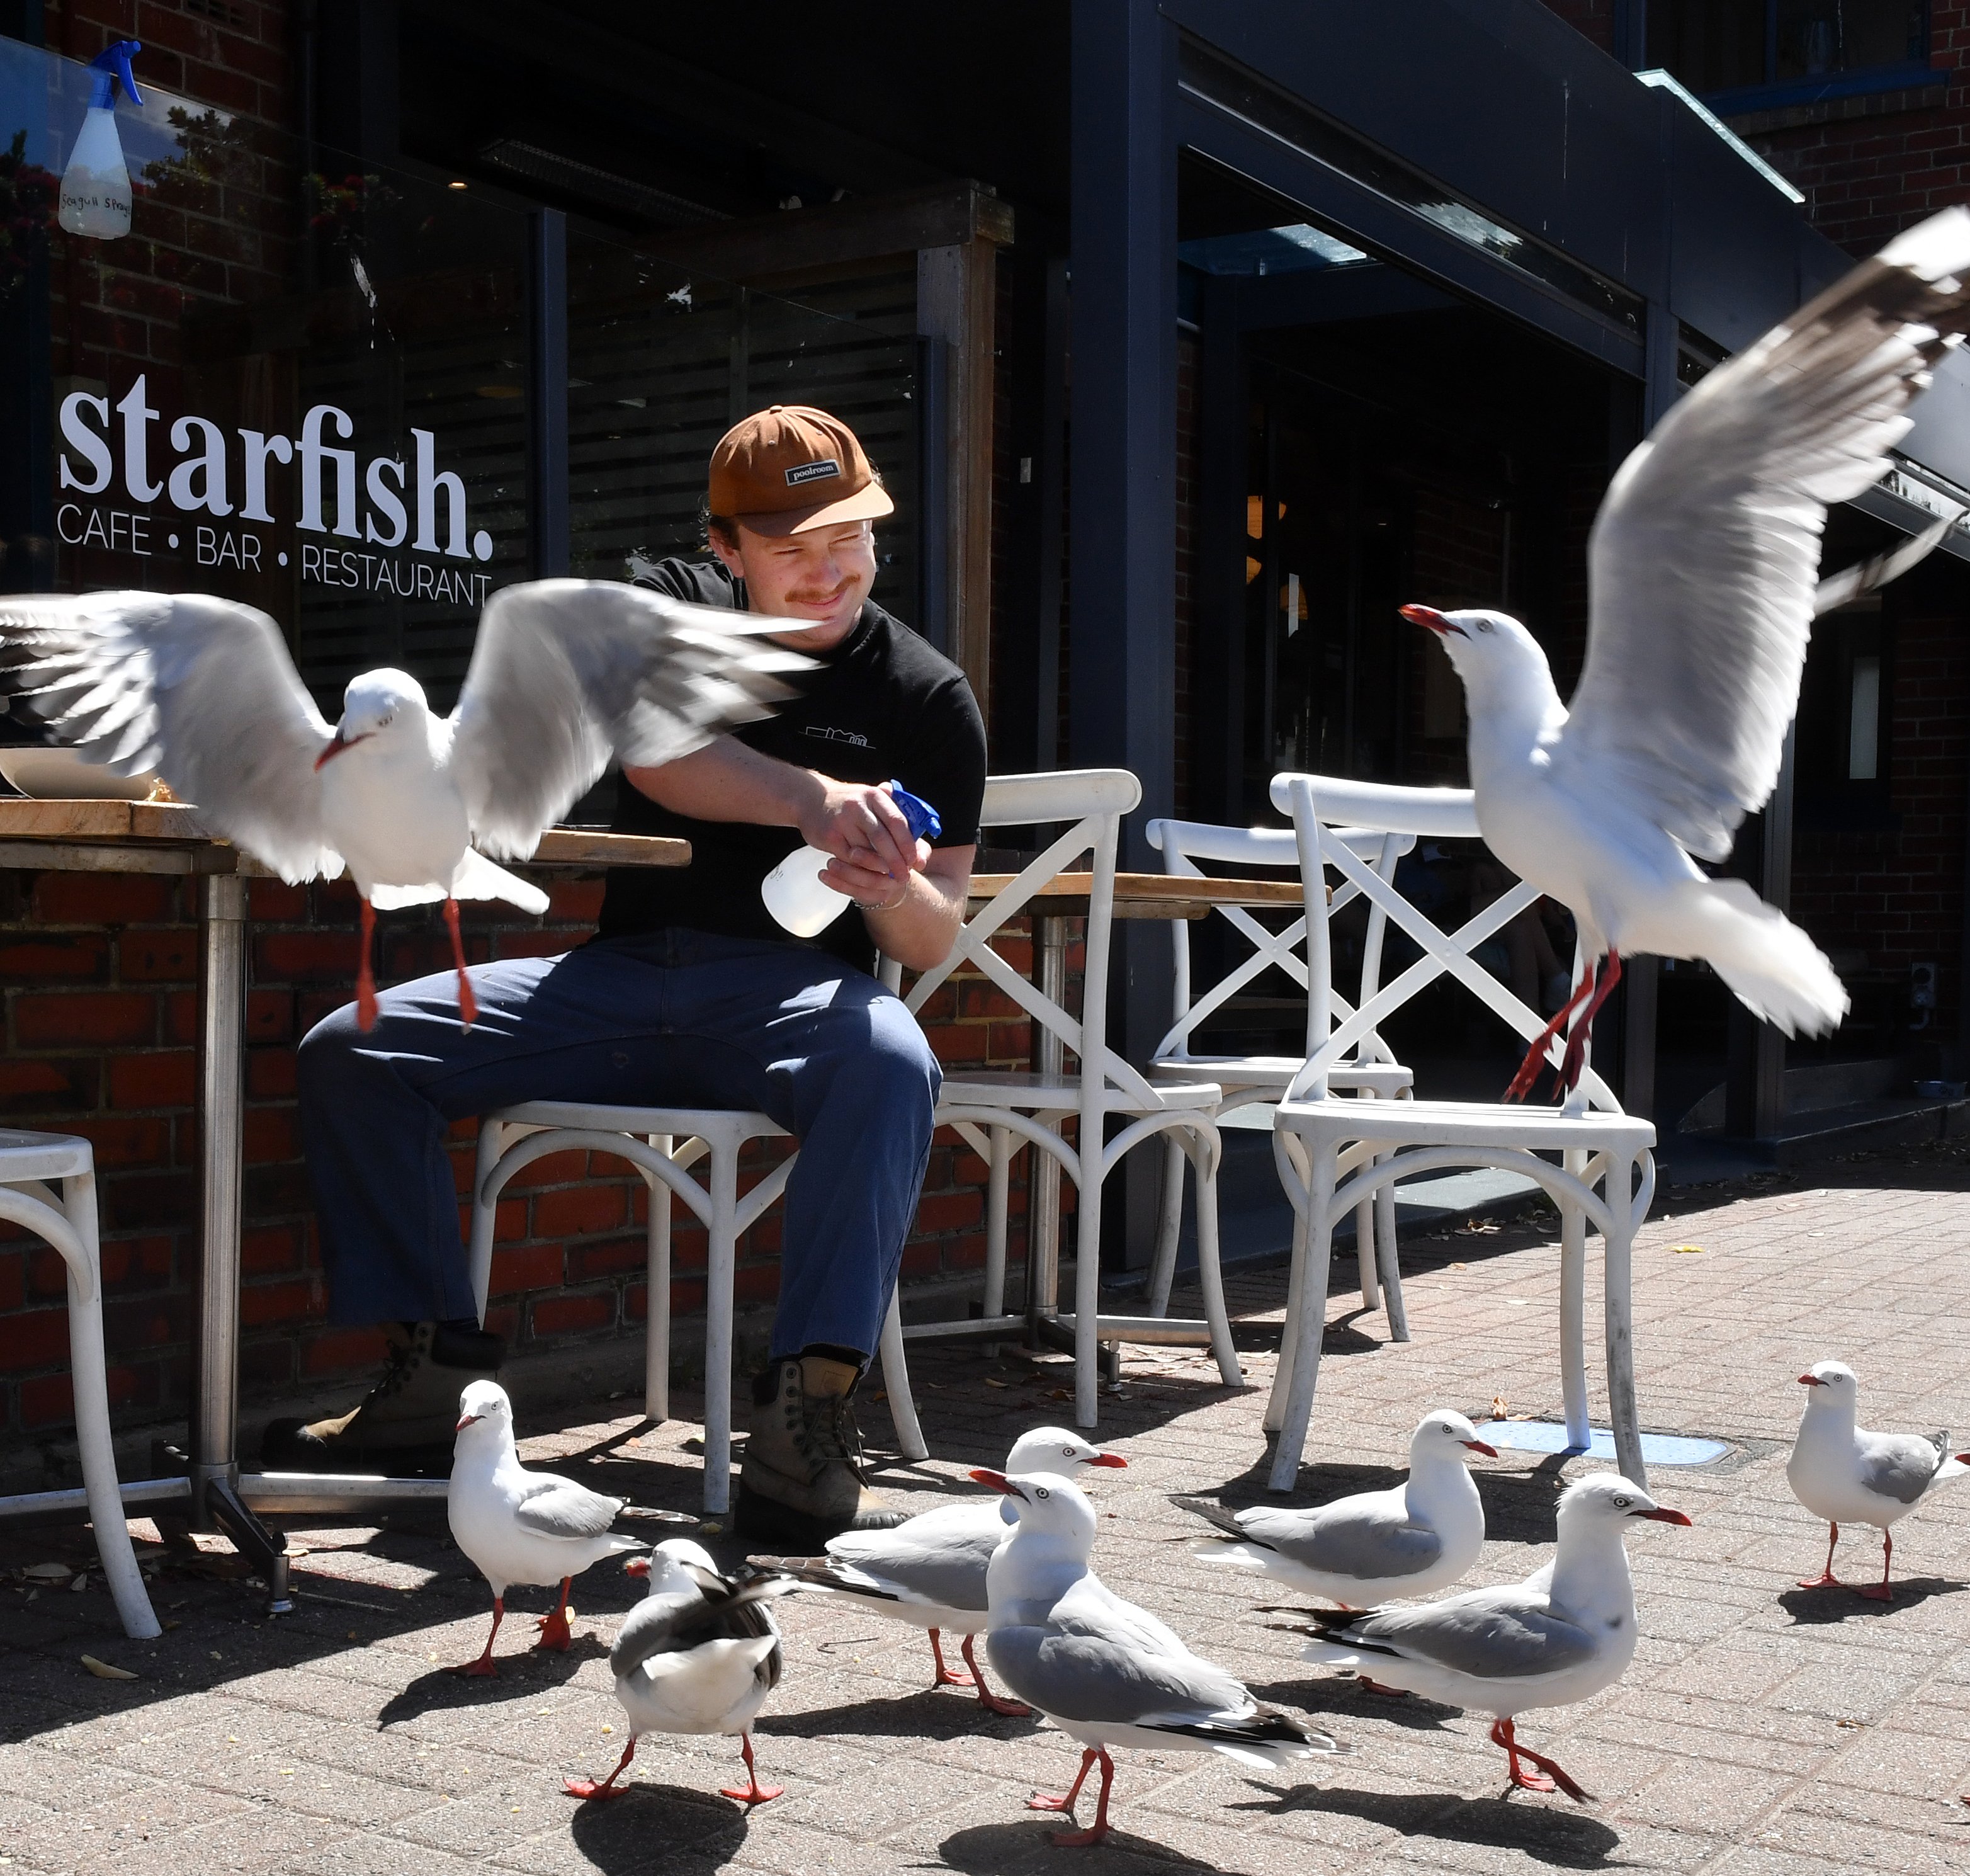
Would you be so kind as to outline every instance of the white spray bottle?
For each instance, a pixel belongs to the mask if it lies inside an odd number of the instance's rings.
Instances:
[[[115,96],[119,83],[133,104],[143,102],[134,81],[130,60],[141,50],[141,41],[125,41],[112,44],[90,63],[95,78],[89,106],[60,182],[57,219],[60,226],[72,233],[96,239],[112,240],[129,233],[134,195],[115,120]]]
[[[769,911],[782,927],[799,938],[814,938],[834,922],[853,902],[819,877],[831,857],[822,850],[804,844],[784,859],[762,882],[761,896]],[[888,785],[891,795],[907,820],[913,840],[935,839],[941,834],[941,821],[933,808],[892,781]]]

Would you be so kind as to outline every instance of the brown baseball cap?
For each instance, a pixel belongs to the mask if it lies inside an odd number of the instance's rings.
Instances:
[[[879,483],[858,440],[847,424],[814,407],[778,405],[744,418],[727,433],[714,451],[710,468],[709,506],[711,514],[742,521],[756,532],[775,537],[892,513],[894,502]]]

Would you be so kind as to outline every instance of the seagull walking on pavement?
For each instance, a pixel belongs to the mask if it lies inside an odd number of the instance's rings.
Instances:
[[[1597,1474],[1575,1482],[1559,1500],[1557,1553],[1552,1562],[1517,1585],[1468,1592],[1435,1601],[1354,1616],[1317,1614],[1296,1631],[1312,1636],[1302,1657],[1453,1705],[1493,1714],[1492,1741],[1507,1751],[1511,1785],[1536,1792],[1559,1789],[1582,1802],[1588,1796],[1558,1764],[1517,1742],[1513,1721],[1521,1712],[1584,1702],[1619,1680],[1634,1656],[1638,1627],[1634,1588],[1623,1539],[1628,1521],[1637,1517],[1686,1526],[1692,1521],[1616,1474]]]
[[[1849,1006],[1845,990],[1813,941],[1740,879],[1709,876],[1696,862],[1725,860],[1741,819],[1764,805],[1777,781],[1816,605],[1816,584],[1826,506],[1860,496],[1889,468],[1889,450],[1910,428],[1910,406],[1970,321],[1970,210],[1958,206],[1923,221],[1701,381],[1627,457],[1609,488],[1589,539],[1590,616],[1585,665],[1569,707],[1560,702],[1542,645],[1518,621],[1492,611],[1402,607],[1403,617],[1436,633],[1464,685],[1469,710],[1468,761],[1480,831],[1500,861],[1572,912],[1589,967],[1575,994],[1533,1045],[1507,1098],[1530,1094],[1554,1039],[1578,1011],[1560,1071],[1563,1088],[1575,1088],[1594,1016],[1620,979],[1622,957],[1640,952],[1707,961],[1751,1012],[1790,1034],[1831,1030]],[[1877,584],[1908,563],[1913,548],[1861,571]],[[1828,583],[1827,604],[1851,601],[1857,581],[1842,575]]]
[[[1260,1574],[1290,1588],[1326,1598],[1346,1608],[1367,1608],[1392,1598],[1431,1595],[1458,1582],[1478,1559],[1486,1532],[1483,1504],[1468,1471],[1468,1453],[1498,1455],[1465,1416],[1452,1410],[1436,1410],[1424,1416],[1410,1438],[1409,1478],[1394,1488],[1351,1495],[1311,1509],[1291,1510],[1260,1505],[1233,1513],[1199,1500],[1180,1500],[1232,1540],[1198,1539],[1195,1554],[1211,1564]]]
[[[644,1540],[612,1528],[629,1501],[597,1493],[564,1477],[525,1470],[517,1454],[509,1399],[502,1388],[488,1380],[470,1383],[462,1393],[453,1463],[447,1494],[447,1517],[454,1542],[487,1579],[493,1593],[493,1622],[480,1657],[450,1671],[466,1676],[496,1676],[492,1650],[504,1614],[504,1592],[513,1584],[559,1585],[556,1609],[541,1621],[538,1648],[565,1651],[571,1644],[567,1595],[572,1579],[605,1557],[642,1550]],[[694,1522],[681,1513],[639,1510],[638,1516],[671,1522]]]
[[[1858,1380],[1852,1370],[1840,1362],[1822,1360],[1797,1378],[1809,1393],[1786,1471],[1788,1482],[1801,1505],[1830,1525],[1826,1563],[1819,1577],[1799,1582],[1803,1588],[1839,1585],[1832,1569],[1842,1523],[1870,1524],[1881,1529],[1884,1548],[1883,1575],[1879,1585],[1859,1587],[1858,1593],[1874,1600],[1891,1601],[1892,1526],[1922,1502],[1933,1487],[1970,1472],[1970,1455],[1951,1454],[1946,1429],[1924,1435],[1877,1432],[1857,1426]]]
[[[731,1577],[720,1573],[710,1555],[690,1539],[672,1539],[658,1544],[648,1558],[625,1566],[629,1573],[649,1575],[647,1597],[626,1617],[609,1659],[618,1697],[629,1721],[630,1738],[616,1765],[603,1781],[564,1778],[564,1790],[583,1800],[613,1799],[629,1789],[618,1783],[643,1733],[737,1734],[748,1777],[746,1787],[722,1787],[720,1794],[752,1806],[778,1797],[785,1788],[759,1785],[749,1728],[782,1672],[782,1654],[770,1603],[799,1585],[791,1577],[768,1572]]]
[[[371,670],[349,682],[340,720],[331,730],[303,685],[274,620],[251,606],[210,596],[127,591],[0,599],[0,692],[21,697],[76,753],[123,775],[151,769],[216,832],[294,884],[347,870],[361,898],[359,1026],[375,1022],[374,911],[442,901],[459,976],[461,1013],[468,1026],[476,1013],[458,926],[458,899],[502,899],[532,914],[547,909],[547,895],[493,863],[530,856],[544,833],[617,760],[626,766],[657,766],[701,748],[727,727],[764,716],[789,692],[784,679],[811,662],[756,636],[800,623],[688,605],[621,583],[558,579],[504,587],[486,605],[457,707],[448,717],[434,716],[416,678],[395,669]]]
[[[786,1570],[807,1585],[853,1601],[868,1612],[927,1629],[935,1664],[933,1686],[975,1686],[980,1705],[995,1714],[1024,1717],[1030,1709],[990,1692],[974,1651],[974,1637],[986,1628],[988,1619],[987,1571],[993,1554],[1019,1516],[1017,1500],[1002,1495],[999,1499],[942,1508],[918,1515],[888,1530],[847,1533],[828,1542],[824,1559],[750,1559],[759,1566]],[[1122,1468],[1127,1463],[1121,1455],[1097,1449],[1070,1431],[1045,1426],[1022,1435],[1013,1447],[1004,1470],[1011,1474],[1048,1474],[1065,1477],[1086,1467]],[[942,1655],[941,1635],[958,1633],[969,1673],[949,1669]]]
[[[1262,1708],[1233,1675],[1196,1655],[1161,1621],[1110,1592],[1090,1567],[1097,1520],[1091,1503],[1076,1484],[1055,1474],[1007,1475],[980,1468],[971,1477],[1017,1501],[1018,1520],[993,1555],[988,1572],[990,1610],[987,1652],[997,1674],[1015,1693],[1084,1747],[1079,1774],[1064,1796],[1035,1794],[1029,1808],[1071,1812],[1091,1769],[1098,1761],[1102,1778],[1095,1819],[1087,1830],[1054,1836],[1063,1847],[1097,1844],[1109,1833],[1107,1813],[1113,1774],[1110,1748],[1122,1744],[1153,1751],[1215,1751],[1247,1765],[1272,1769],[1296,1760],[1352,1751],[1276,1709]]]

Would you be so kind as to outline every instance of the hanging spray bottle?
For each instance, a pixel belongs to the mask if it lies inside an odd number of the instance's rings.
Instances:
[[[819,876],[832,857],[823,850],[805,844],[788,856],[762,881],[761,897],[778,923],[798,938],[817,936],[847,909],[851,899],[829,886]],[[913,840],[936,839],[941,833],[941,819],[933,808],[892,781],[888,785],[892,798],[905,817]]]
[[[119,82],[133,105],[143,102],[132,71],[131,59],[141,50],[141,41],[128,41],[114,43],[90,63],[94,83],[86,115],[60,182],[57,219],[60,226],[72,233],[96,239],[112,240],[128,234],[132,226],[132,190],[115,119],[115,95]]]

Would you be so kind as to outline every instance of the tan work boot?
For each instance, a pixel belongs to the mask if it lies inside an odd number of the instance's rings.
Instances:
[[[292,1419],[271,1422],[262,1438],[262,1464],[268,1471],[375,1474],[398,1477],[447,1476],[450,1471],[460,1395],[471,1380],[496,1379],[505,1352],[502,1338],[485,1331],[427,1322],[384,1325],[389,1345],[385,1372],[354,1410],[305,1423]]]
[[[821,1550],[827,1539],[847,1530],[886,1529],[902,1523],[904,1514],[889,1507],[867,1484],[850,1403],[859,1370],[850,1364],[813,1355],[779,1361],[758,1379],[735,1518],[738,1534],[807,1553]]]

